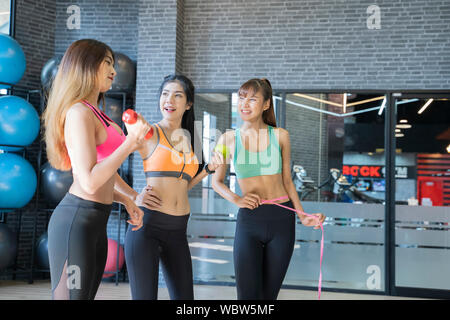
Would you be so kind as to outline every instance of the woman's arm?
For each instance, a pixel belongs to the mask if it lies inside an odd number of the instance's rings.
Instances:
[[[190,190],[202,180],[209,175],[208,174],[204,168],[200,173],[195,176],[188,184],[188,190]]]
[[[136,226],[131,231],[135,231],[141,228],[143,224],[143,220],[144,212],[135,204],[133,200],[128,197],[128,196],[116,190],[114,190],[113,201],[119,203],[120,203],[124,206],[130,217],[130,220],[126,221],[130,224]]]
[[[232,191],[225,185],[224,180],[228,169],[229,163],[235,155],[233,156],[231,152],[227,152],[231,155],[229,159],[225,159],[221,162],[222,164],[218,165],[212,178],[212,186],[215,191],[225,199],[241,208],[246,208],[253,209],[259,206],[261,201],[258,195],[252,193],[248,193],[241,197]],[[219,139],[217,145],[224,144],[230,151],[233,146],[229,141],[234,141],[234,134],[231,130],[222,135]]]
[[[212,186],[215,192],[216,192],[220,195],[225,199],[231,202],[236,204],[240,197],[236,193],[232,192],[224,182],[225,178],[229,165],[229,161],[224,161],[224,163],[219,165],[216,169],[212,177]],[[217,143],[217,146],[221,144],[226,145],[227,149],[231,147],[230,143],[227,144],[231,139],[226,137],[231,133],[227,132],[222,134]]]
[[[282,128],[279,128],[279,139],[281,148],[282,156],[282,174],[283,184],[288,195],[295,209],[304,212],[304,211],[294,184],[292,180],[291,171],[291,151],[290,140],[288,131]],[[297,212],[299,218],[303,225],[308,226],[314,226],[317,230],[320,226],[317,224],[319,219],[322,223],[325,219],[325,216],[321,214],[313,214],[318,218],[316,218]]]
[[[95,138],[95,119],[93,113],[88,109],[83,106],[74,105],[67,113],[64,130],[67,149],[71,162],[73,173],[77,176],[84,191],[92,195],[111,178],[117,171],[120,166],[126,159],[142,142],[145,135],[149,131],[149,126],[142,120],[135,123],[129,133],[126,139],[111,155],[101,162],[97,163],[96,143]]]
[[[220,165],[225,163],[225,159],[224,159],[222,154],[218,152],[213,152],[210,158],[211,160],[207,165],[209,170],[211,171],[215,171]],[[190,190],[197,184],[207,176],[208,176],[208,174],[204,167],[204,169],[191,180],[188,185],[188,190]]]
[[[304,211],[299,198],[294,184],[292,180],[291,173],[291,150],[289,134],[285,129],[279,127],[279,139],[281,148],[282,158],[282,174],[283,184],[286,191],[296,210]],[[299,218],[305,215],[298,214]]]
[[[133,202],[137,199],[136,198],[139,193],[129,186],[122,178],[118,173],[116,173],[115,178],[115,182],[114,189],[130,198]]]

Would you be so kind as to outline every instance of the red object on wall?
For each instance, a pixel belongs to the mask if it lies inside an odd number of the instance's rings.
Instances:
[[[450,154],[417,154],[417,198],[422,206],[421,198],[430,198],[433,206],[450,206]],[[426,184],[427,180],[431,184]]]
[[[418,201],[419,199],[419,205],[443,206],[443,183],[442,179],[438,178],[428,177],[418,177],[417,196]]]

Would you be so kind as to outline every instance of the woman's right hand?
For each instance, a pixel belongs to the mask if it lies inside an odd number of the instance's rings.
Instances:
[[[260,205],[261,201],[260,197],[256,194],[252,193],[248,193],[242,197],[239,197],[239,198],[235,203],[238,207],[243,208],[255,209],[256,208]]]
[[[128,133],[127,138],[128,139],[129,139],[135,143],[135,149],[138,149],[142,144],[145,140],[145,137],[148,132],[151,128],[150,124],[139,114],[138,113],[138,118],[136,122],[135,123],[130,125],[125,122],[125,125]]]
[[[152,186],[147,185],[142,189],[141,193],[137,196],[135,201],[136,205],[145,207],[150,210],[159,210],[162,205],[162,201],[161,198],[158,193],[153,190]]]

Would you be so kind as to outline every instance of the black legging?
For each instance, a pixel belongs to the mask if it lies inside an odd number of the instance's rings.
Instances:
[[[52,290],[52,299],[94,300],[103,275],[107,257],[107,236],[106,227],[112,206],[80,198],[68,192],[52,213],[48,228],[48,249]]]
[[[171,300],[191,300],[194,298],[193,289],[193,280],[191,256],[187,240],[186,231],[189,215],[177,216],[166,214],[158,211],[150,210],[144,207],[140,207],[144,212],[143,227],[133,232],[130,227],[127,231],[125,241],[125,257],[128,272],[132,298],[134,300],[156,300],[158,291],[159,261],[161,260],[165,280]]]
[[[242,300],[276,300],[289,265],[294,248],[295,236],[295,214],[288,210],[275,205],[264,204],[253,210],[240,208],[238,212],[234,244],[234,262],[237,292],[237,299]],[[293,207],[289,200],[282,205]]]

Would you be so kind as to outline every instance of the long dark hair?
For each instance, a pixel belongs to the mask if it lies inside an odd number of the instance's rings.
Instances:
[[[271,84],[268,79],[264,78],[260,79],[256,78],[249,80],[242,85],[238,91],[238,95],[247,95],[249,91],[255,93],[260,91],[263,95],[264,102],[270,99],[270,105],[268,109],[263,112],[262,116],[264,123],[276,128],[276,119],[274,109],[273,101],[272,88]]]
[[[181,127],[189,132],[190,136],[191,144],[192,148],[194,148],[196,144],[195,143],[196,141],[202,144],[202,141],[195,130],[195,117],[194,108],[195,88],[193,82],[187,77],[183,75],[179,74],[172,74],[165,77],[159,89],[158,94],[159,99],[166,84],[172,82],[178,82],[182,87],[187,99],[187,103],[191,105],[190,109],[185,111],[182,118]],[[196,175],[202,171],[205,164],[204,162],[203,151],[201,157],[199,161],[199,168]],[[196,150],[194,149],[195,154],[197,155]]]

